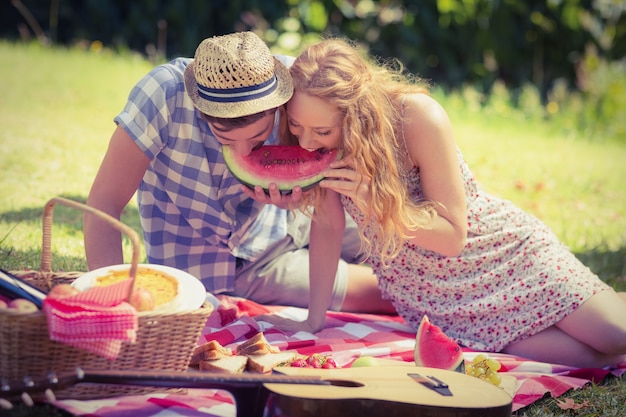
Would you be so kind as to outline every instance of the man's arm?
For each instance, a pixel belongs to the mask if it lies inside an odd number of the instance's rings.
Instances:
[[[100,210],[118,219],[137,189],[149,164],[149,159],[133,141],[123,128],[118,126],[112,136],[107,150],[91,188],[87,201],[88,205]],[[86,213],[84,220],[84,240],[88,266],[90,270],[105,266],[123,263],[122,241],[120,232],[107,223]]]

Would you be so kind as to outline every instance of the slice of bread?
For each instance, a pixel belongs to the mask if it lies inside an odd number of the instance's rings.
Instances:
[[[235,356],[228,356],[213,360],[200,360],[198,365],[200,371],[207,371],[219,373],[234,374],[238,374],[243,373],[246,367],[248,358],[244,356],[233,355]]]
[[[276,367],[283,364],[288,364],[296,358],[298,354],[294,351],[283,351],[276,353],[269,353],[257,355],[247,355],[247,369],[249,372],[262,373],[269,373]]]
[[[212,340],[196,347],[194,351],[190,360],[190,365],[198,365],[201,360],[213,360],[232,355],[232,350],[228,348],[223,347],[220,343],[215,340]]]
[[[227,352],[216,350],[207,350],[202,353],[202,356],[200,360],[213,360],[220,359],[225,357],[232,356],[232,352]]]
[[[279,348],[270,345],[262,332],[259,332],[249,339],[237,346],[236,351],[236,355],[258,355],[270,353],[276,353],[280,352]]]

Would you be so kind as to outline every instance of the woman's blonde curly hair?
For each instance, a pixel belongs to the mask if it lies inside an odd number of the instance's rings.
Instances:
[[[428,93],[427,83],[405,72],[402,64],[397,59],[386,62],[376,62],[354,44],[347,40],[335,38],[324,40],[308,47],[298,57],[290,68],[295,90],[321,99],[337,107],[343,115],[343,157],[352,157],[356,169],[370,184],[372,198],[366,215],[375,228],[370,239],[360,233],[363,240],[363,250],[367,255],[374,247],[382,256],[384,261],[397,255],[407,237],[407,231],[428,228],[436,214],[435,203],[427,201],[414,201],[408,194],[407,186],[402,177],[402,162],[407,158],[403,135],[403,96],[416,93]],[[301,208],[314,206],[323,190],[318,188],[305,199]],[[296,144],[298,140],[290,134],[285,120],[281,129],[282,137],[287,143]]]

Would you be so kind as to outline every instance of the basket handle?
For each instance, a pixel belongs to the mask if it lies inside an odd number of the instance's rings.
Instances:
[[[92,214],[109,223],[114,227],[125,234],[130,238],[132,245],[132,260],[129,275],[134,283],[138,265],[140,242],[138,235],[133,229],[106,213],[87,205],[61,197],[54,197],[47,202],[44,208],[42,222],[43,220],[43,235],[42,248],[41,271],[51,273],[51,246],[52,224],[54,205],[59,204],[78,209]],[[132,285],[130,293],[132,294]]]

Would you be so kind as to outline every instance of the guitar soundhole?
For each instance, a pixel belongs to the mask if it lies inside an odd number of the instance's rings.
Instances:
[[[355,381],[345,380],[340,380],[330,379],[325,381],[329,382],[332,386],[336,386],[352,388],[357,388],[362,387],[365,385],[363,384]]]

